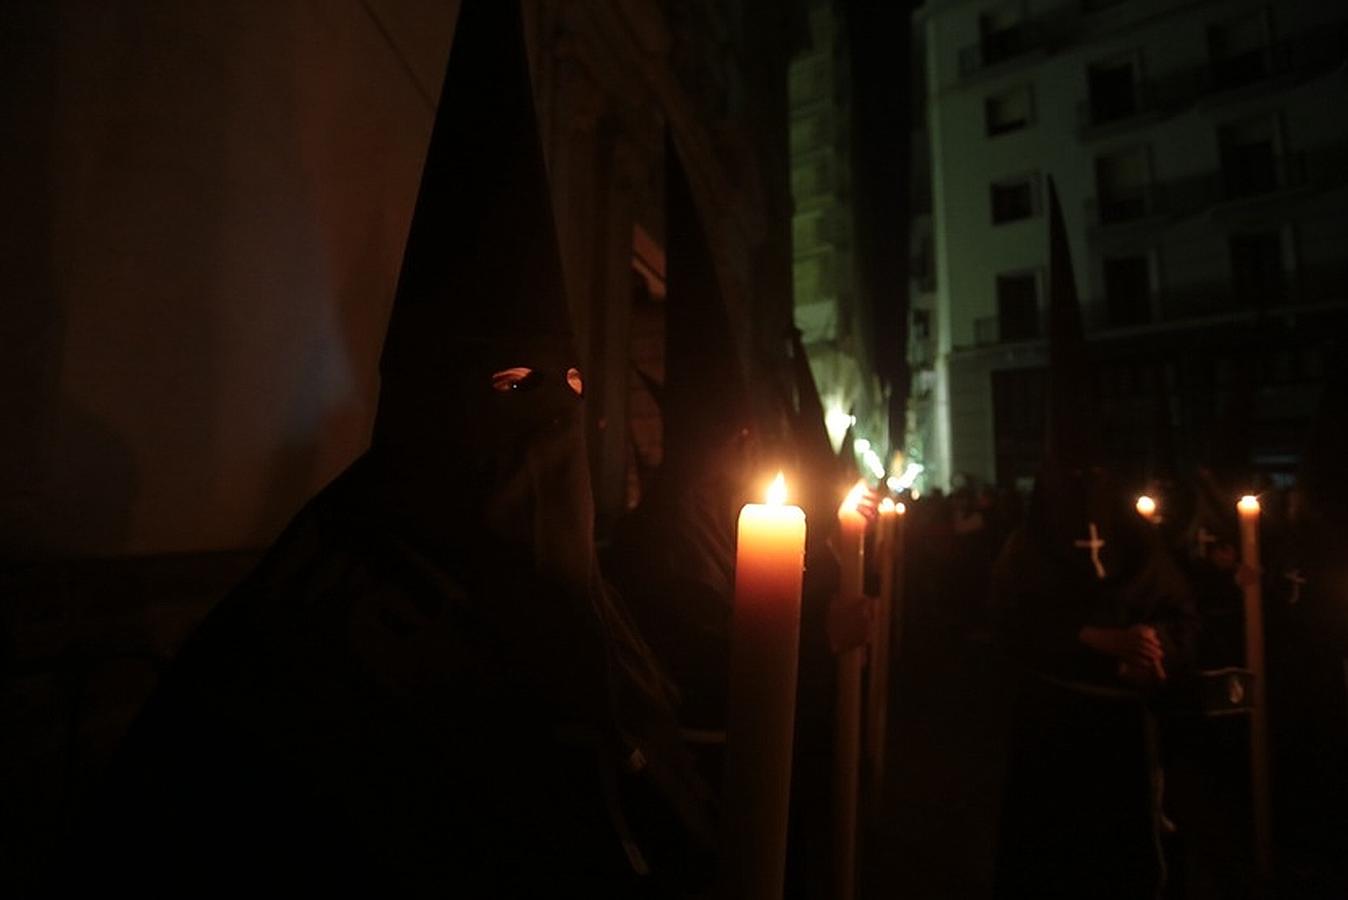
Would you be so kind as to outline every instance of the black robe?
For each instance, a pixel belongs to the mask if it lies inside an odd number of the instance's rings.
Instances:
[[[1003,898],[1149,898],[1157,896],[1165,876],[1158,831],[1158,748],[1152,696],[1131,687],[1117,676],[1117,661],[1093,651],[1078,640],[1082,626],[1125,627],[1141,623],[1153,625],[1161,635],[1171,678],[1187,667],[1195,624],[1187,585],[1159,545],[1149,547],[1140,565],[1126,575],[1092,583],[1023,529],[1012,534],[994,572],[994,594],[1004,642],[1023,673],[1014,710],[997,861],[996,896]]]
[[[672,896],[682,878],[705,879],[709,862],[687,841],[672,770],[663,767],[669,735],[612,734],[558,710],[518,658],[518,636],[507,634],[489,608],[512,593],[540,591],[527,573],[502,571],[494,583],[471,592],[451,576],[432,551],[401,534],[369,500],[359,464],[302,510],[254,574],[217,607],[187,645],[121,750],[98,811],[85,830],[72,877],[89,885],[151,895],[331,890],[365,895],[542,896],[563,892],[598,897]]]

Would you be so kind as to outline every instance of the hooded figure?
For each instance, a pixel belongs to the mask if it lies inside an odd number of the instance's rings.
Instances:
[[[1328,370],[1318,415],[1305,444],[1290,507],[1290,524],[1285,547],[1265,537],[1263,561],[1266,605],[1269,724],[1272,739],[1274,828],[1281,845],[1294,848],[1318,867],[1342,872],[1341,863],[1348,855],[1348,472],[1344,469],[1348,453],[1348,348],[1341,343],[1322,347]]]
[[[1151,528],[1138,514],[1102,460],[1089,419],[1091,377],[1059,202],[1050,179],[1050,398],[1047,453],[1033,491],[1024,525],[1008,539],[994,574],[994,598],[1005,648],[1025,673],[1014,716],[997,869],[997,897],[1156,897],[1164,880],[1158,835],[1159,813],[1154,725],[1147,703],[1164,682],[1186,667],[1193,624],[1187,587]]]
[[[681,723],[697,731],[724,732],[737,515],[747,498],[746,471],[752,431],[746,389],[713,258],[689,182],[673,139],[668,137],[665,150],[667,263],[666,379],[652,388],[661,410],[663,455],[660,465],[651,473],[639,505],[616,525],[607,569],[651,646],[679,689]]]
[[[808,521],[815,523],[827,522],[835,516],[838,503],[856,478],[846,473],[855,471],[855,459],[845,459],[846,470],[840,455],[833,450],[827,427],[826,413],[810,366],[801,331],[794,327],[789,334],[792,345],[792,360],[797,399],[793,430],[798,465],[810,493],[802,499]],[[817,523],[810,535],[810,543],[823,543],[831,532],[827,528],[819,529]]]
[[[368,895],[543,896],[563,888],[591,897],[665,895],[665,875],[696,878],[708,868],[689,832],[704,824],[661,679],[647,650],[597,575],[582,423],[583,384],[574,352],[517,3],[467,0],[462,5],[381,360],[382,384],[371,449],[299,512],[255,572],[215,609],[189,641],[128,737],[87,841],[99,862],[85,867],[99,880],[149,894],[339,889]]]

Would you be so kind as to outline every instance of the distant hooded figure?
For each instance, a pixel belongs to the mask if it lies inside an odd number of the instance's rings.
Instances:
[[[1281,845],[1318,858],[1317,866],[1342,873],[1342,861],[1348,857],[1348,469],[1348,346],[1337,340],[1319,348],[1328,369],[1317,416],[1304,447],[1291,506],[1291,522],[1285,546],[1279,548],[1265,530],[1263,555],[1267,629],[1268,706],[1274,768],[1272,775],[1274,830]]]
[[[465,0],[462,6],[381,361],[382,385],[371,449],[299,513],[255,572],[214,610],[183,651],[128,737],[89,836],[88,877],[141,894],[274,893],[522,897],[570,894],[593,897],[663,896],[708,873],[699,792],[683,757],[665,686],[644,645],[598,576],[582,422],[583,383],[573,347],[517,3],[500,0]]]
[[[1137,515],[1095,447],[1089,421],[1089,370],[1058,199],[1050,180],[1050,405],[1047,455],[1031,496],[1025,524],[1007,541],[993,578],[1002,642],[1024,673],[1014,714],[997,863],[996,895],[1001,898],[1155,898],[1165,876],[1159,843],[1159,787],[1154,722],[1148,705],[1167,679],[1187,667],[1194,621],[1187,586],[1151,527]]]

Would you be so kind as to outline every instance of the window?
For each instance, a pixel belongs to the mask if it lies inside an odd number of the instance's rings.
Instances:
[[[812,211],[795,215],[793,222],[793,247],[796,253],[806,252],[817,249],[827,240],[826,222],[822,211]]]
[[[998,309],[999,339],[1003,342],[1032,339],[1040,335],[1037,280],[1034,272],[1018,272],[997,275],[996,288]]]
[[[1268,7],[1209,26],[1207,36],[1214,86],[1220,89],[1234,88],[1253,83],[1271,73],[1271,15]]]
[[[1034,121],[1034,96],[1028,84],[1020,86],[988,98],[983,103],[984,116],[988,126],[988,136],[993,137],[1022,129]]]
[[[793,103],[802,104],[825,98],[829,74],[826,60],[818,57],[794,61],[789,70],[789,95]]]
[[[1286,268],[1284,261],[1282,236],[1277,230],[1257,233],[1233,234],[1229,239],[1232,269],[1233,292],[1237,303],[1243,308],[1263,308],[1284,302],[1288,295]]]
[[[1024,85],[991,97],[985,100],[985,113],[987,133],[991,137],[1023,129],[1033,121],[1033,97],[1030,85]]]
[[[1277,116],[1264,115],[1222,126],[1219,130],[1219,145],[1224,187],[1227,197],[1245,197],[1269,192],[1287,184],[1286,174],[1279,150],[1281,143]]]
[[[925,341],[931,338],[931,312],[926,309],[913,309],[912,314],[911,336],[914,340]]]
[[[1147,256],[1129,256],[1103,259],[1103,277],[1108,321],[1111,326],[1122,327],[1144,324],[1151,320],[1151,266]]]
[[[794,166],[791,173],[793,199],[799,203],[826,196],[831,190],[833,173],[827,157],[822,157],[812,162]]]
[[[1135,61],[1129,57],[1089,65],[1087,75],[1090,103],[1090,120],[1093,126],[1119,120],[1136,114],[1140,110]]]
[[[790,127],[790,146],[793,154],[804,153],[814,149],[830,146],[831,137],[831,121],[827,111],[819,111],[793,118]]]
[[[991,65],[1012,57],[1025,49],[1023,13],[1019,4],[1010,4],[986,11],[979,16],[980,40],[983,64]]]
[[[1028,218],[1034,215],[1038,208],[1036,196],[1035,183],[1036,179],[1031,175],[1017,179],[996,183],[991,186],[992,224],[1000,224]]]
[[[1134,220],[1150,213],[1150,172],[1149,155],[1145,147],[1139,147],[1096,158],[1096,176],[1100,221],[1107,224]]]

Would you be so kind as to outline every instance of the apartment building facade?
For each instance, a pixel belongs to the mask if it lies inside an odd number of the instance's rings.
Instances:
[[[1348,286],[1348,121],[1335,110],[1348,109],[1348,16],[1342,8],[1309,0],[1278,3],[1085,0],[931,0],[915,13],[914,33],[921,44],[926,102],[914,136],[929,153],[929,177],[919,153],[917,178],[930,180],[930,213],[914,208],[913,253],[931,263],[916,265],[909,358],[915,369],[911,440],[925,449],[931,485],[948,486],[962,478],[1025,484],[1038,464],[1044,419],[1047,234],[1046,177],[1053,176],[1063,206],[1087,332],[1100,364],[1096,390],[1106,446],[1134,473],[1152,471],[1161,455],[1188,464],[1238,455],[1275,478],[1290,473],[1322,380],[1326,338],[1345,329]]]

